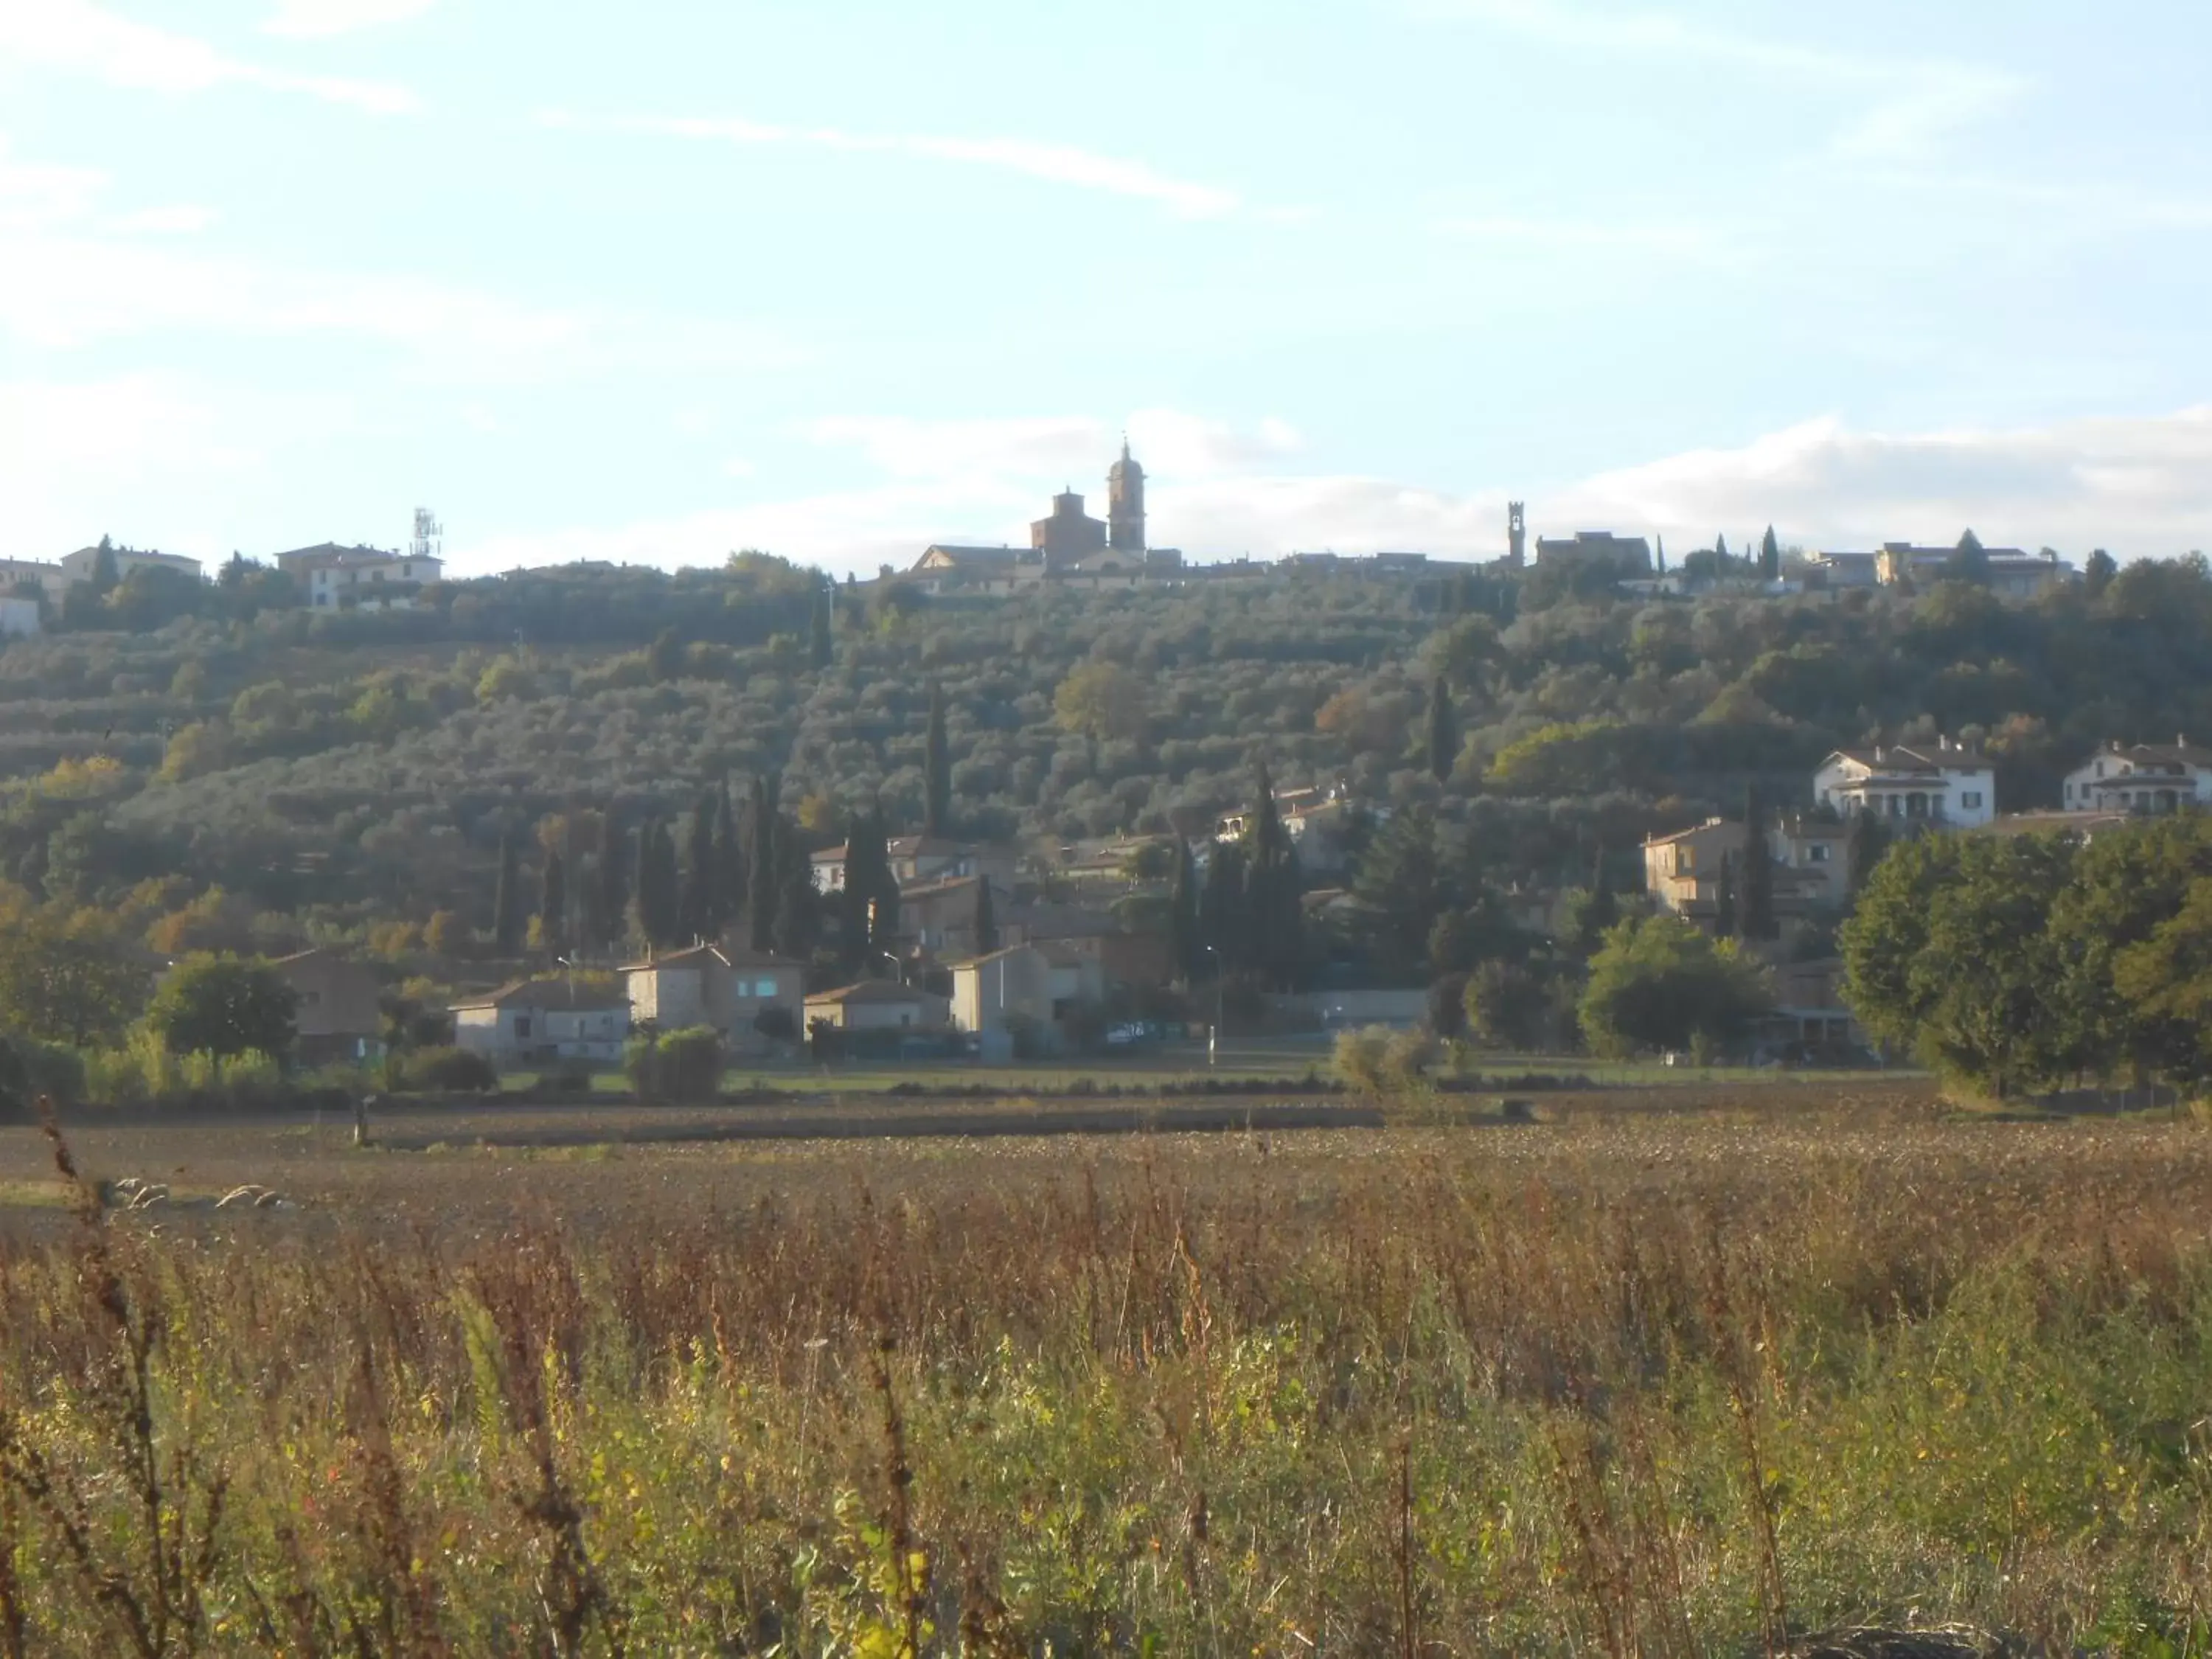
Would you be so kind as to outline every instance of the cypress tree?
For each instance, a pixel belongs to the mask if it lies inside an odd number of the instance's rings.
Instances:
[[[1768,845],[1767,814],[1762,793],[1754,783],[1747,789],[1745,870],[1742,892],[1737,921],[1740,937],[1751,942],[1773,939],[1777,931],[1773,909],[1772,861]]]
[[[1667,573],[1666,557],[1662,534],[1656,538],[1656,574],[1663,577]]]
[[[1452,705],[1448,681],[1440,674],[1432,684],[1430,699],[1427,740],[1430,771],[1440,784],[1449,778],[1456,763],[1460,744],[1458,726]]]
[[[652,885],[653,901],[652,930],[653,943],[664,948],[684,943],[684,936],[681,881],[673,831],[665,821],[655,823],[653,838]]]
[[[923,834],[933,837],[951,834],[951,784],[946,727],[946,707],[941,686],[933,683],[930,692],[925,757],[925,811]]]
[[[1849,889],[1854,899],[1861,892],[1885,851],[1885,829],[1880,819],[1871,811],[1862,811],[1852,817],[1846,853]]]
[[[744,913],[747,898],[746,865],[744,842],[726,780],[719,787],[716,804],[714,839],[717,864],[714,885],[716,927],[720,930],[732,927]]]
[[[1199,895],[1194,862],[1187,840],[1178,832],[1176,838],[1176,862],[1170,899],[1170,934],[1175,975],[1187,985],[1196,979],[1199,934]]]
[[[605,949],[608,943],[608,927],[602,908],[602,888],[594,854],[586,854],[578,861],[574,887],[574,940],[580,949],[594,952]]]
[[[597,909],[598,927],[592,943],[602,948],[612,947],[622,927],[627,898],[624,864],[623,836],[611,801],[602,813],[599,823],[595,880],[598,891]]]
[[[1275,800],[1269,770],[1263,761],[1257,769],[1259,801],[1249,841],[1244,881],[1249,961],[1275,988],[1289,988],[1298,977],[1303,953],[1302,876],[1295,848]]]
[[[541,936],[547,948],[556,952],[565,950],[568,942],[568,884],[565,863],[558,845],[547,846],[541,872],[539,917]]]
[[[1759,563],[1760,574],[1763,579],[1771,581],[1779,579],[1781,568],[1781,555],[1774,528],[1770,525],[1766,529],[1760,545]]]
[[[987,955],[998,950],[1000,937],[995,918],[990,882],[988,876],[977,876],[976,879],[976,896],[973,919],[974,951],[978,956]]]
[[[1246,937],[1244,857],[1235,843],[1216,843],[1211,854],[1200,901],[1196,956],[1206,962],[1206,971],[1218,974],[1243,964]]]
[[[714,805],[711,798],[703,798],[696,809],[690,824],[680,896],[678,927],[687,939],[703,940],[712,938],[716,929],[715,881],[718,862],[714,835]]]
[[[639,826],[635,839],[630,889],[630,923],[632,933],[641,945],[650,947],[655,943],[653,923],[655,913],[654,890],[656,822],[649,817]]]
[[[512,952],[520,942],[521,929],[519,854],[512,830],[502,833],[494,899],[492,929],[494,945],[502,952]]]
[[[795,827],[779,821],[771,833],[777,861],[775,868],[773,947],[778,953],[803,962],[811,955],[817,938],[818,913],[810,854],[795,831]]]
[[[1714,933],[1716,938],[1730,938],[1735,936],[1737,926],[1737,907],[1735,891],[1735,854],[1723,854],[1717,885]]]
[[[766,780],[757,775],[752,779],[749,848],[750,895],[748,905],[749,943],[754,951],[766,952],[774,948],[779,907],[777,834],[775,818]]]

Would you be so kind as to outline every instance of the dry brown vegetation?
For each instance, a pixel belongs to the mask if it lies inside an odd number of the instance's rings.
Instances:
[[[1840,1624],[1964,1622],[2031,1643],[2179,1654],[2209,1613],[2212,1138],[2190,1124],[1948,1122],[1910,1086],[1784,1106],[1761,1091],[1672,1098],[1664,1114],[1553,1102],[1546,1124],[1279,1133],[360,1153],[264,1130],[88,1131],[75,1147],[89,1176],[160,1175],[173,1205],[95,1221],[28,1209],[0,1261],[0,1652],[1067,1653],[1759,1653]],[[295,1195],[298,1212],[179,1210],[193,1195],[252,1179]],[[48,1191],[29,1131],[0,1131],[0,1169],[26,1200]]]

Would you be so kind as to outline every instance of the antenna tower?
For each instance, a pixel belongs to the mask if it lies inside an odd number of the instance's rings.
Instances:
[[[419,560],[441,558],[442,528],[431,509],[419,507],[414,510],[413,520],[414,530],[409,550],[410,558]]]

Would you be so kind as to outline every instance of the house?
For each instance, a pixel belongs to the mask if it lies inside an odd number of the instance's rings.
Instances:
[[[16,597],[0,598],[0,637],[26,637],[36,635],[43,630],[41,602],[36,599]]]
[[[1643,537],[1620,537],[1609,531],[1578,531],[1571,538],[1537,538],[1538,565],[1601,565],[1610,567],[1624,575],[1650,574],[1654,564],[1649,542]]]
[[[1877,555],[1872,552],[1850,551],[1820,551],[1808,556],[1805,562],[1808,584],[1830,590],[1872,589],[1881,585]]]
[[[623,966],[630,1020],[637,1025],[653,1024],[664,1031],[708,1026],[723,1036],[726,1048],[735,1054],[762,1054],[772,1050],[779,1040],[793,1040],[804,1033],[803,964],[771,954],[706,944]]]
[[[927,548],[906,577],[908,584],[931,594],[1007,595],[1035,585],[1046,574],[1043,553],[1011,548],[936,544]]]
[[[1744,823],[1716,817],[1674,834],[1648,839],[1644,844],[1646,889],[1662,909],[1705,925],[1717,921],[1724,870],[1737,906],[1742,903],[1747,828]],[[1772,906],[1777,918],[1799,917],[1812,910],[1840,908],[1849,897],[1849,826],[1813,818],[1790,818],[1769,825],[1766,850],[1773,869]]]
[[[2079,573],[2052,550],[2032,555],[2018,548],[1983,549],[1982,560],[1983,576],[1991,591],[2008,599],[2031,599],[2051,588],[2075,580]],[[1889,542],[1873,556],[1878,582],[1884,586],[1946,580],[1960,554],[1957,547],[1923,547],[1904,542]]]
[[[1903,826],[1925,823],[1945,828],[1965,829],[1987,824],[1996,815],[1995,767],[1986,756],[1943,738],[1932,744],[1882,745],[1834,751],[1814,775],[1815,802],[1846,817],[1869,811]]]
[[[200,562],[183,556],[109,546],[106,550],[112,556],[118,580],[126,577],[134,570],[143,568],[168,569],[198,580],[204,574]],[[98,545],[82,548],[66,555],[58,562],[65,586],[93,580],[97,574],[103,550]]]
[[[1002,885],[1012,885],[1017,859],[1011,848],[968,843],[941,837],[915,835],[890,838],[886,844],[886,856],[892,874],[902,888],[979,874],[988,874]],[[812,854],[812,878],[817,892],[831,893],[843,891],[848,853],[846,844]]]
[[[2177,737],[2172,745],[2107,744],[2063,781],[2062,805],[2067,811],[2166,814],[2212,804],[2212,751],[2190,744],[2185,737]]]
[[[949,1014],[954,1028],[981,1037],[984,1059],[1002,1059],[1010,1056],[1013,1034],[1025,1026],[1035,1034],[1048,1028],[1054,1015],[1051,965],[1043,951],[1018,945],[951,965],[952,988]]]
[[[966,957],[974,954],[979,945],[975,926],[980,884],[989,882],[994,918],[1008,914],[1013,903],[1010,890],[986,875],[964,875],[919,884],[902,890],[897,928],[900,941],[940,956]]]
[[[302,1060],[313,1065],[343,1060],[367,1061],[380,1058],[384,1050],[380,982],[368,969],[328,950],[317,948],[275,959],[269,965],[283,978],[295,995],[296,1051]]]
[[[484,995],[449,1005],[454,1018],[457,1047],[482,1054],[498,1066],[579,1061],[611,1064],[621,1060],[629,1029],[629,1003],[626,989],[611,983],[562,979],[542,979],[514,982]]]
[[[908,987],[887,981],[872,980],[806,996],[803,1008],[810,1031],[818,1021],[840,1031],[942,1031],[951,1024],[950,999],[921,988]]]
[[[443,561],[424,550],[387,551],[363,545],[344,546],[327,542],[278,554],[277,566],[298,582],[305,605],[312,608],[410,609],[422,586],[440,580]]]
[[[1833,1053],[1863,1043],[1863,1036],[1843,999],[1844,963],[1839,957],[1830,957],[1802,963],[1784,963],[1772,970],[1776,1005],[1771,1018],[1794,1045],[1817,1053]]]
[[[0,560],[0,590],[12,591],[27,586],[35,587],[48,599],[59,600],[68,585],[68,579],[60,563],[8,558]]]

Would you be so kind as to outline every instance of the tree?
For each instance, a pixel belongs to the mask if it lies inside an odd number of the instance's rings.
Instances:
[[[1614,928],[1591,962],[1589,979],[1579,1010],[1580,1023],[1592,1046],[1605,1054],[1625,1054],[1646,1050],[1734,1046],[1747,1036],[1755,1020],[1772,1006],[1763,970],[1730,939],[1713,940],[1692,924],[1675,916],[1662,915],[1625,921]]]
[[[2118,568],[2117,562],[2106,550],[2100,548],[2093,550],[2085,562],[2083,571],[2083,592],[2092,601],[2100,599],[2112,583]]]
[[[733,800],[726,780],[719,787],[716,795],[714,842],[716,861],[714,896],[717,929],[730,927],[744,915],[748,899],[747,866],[744,836],[737,817]]]
[[[1985,586],[1989,585],[1990,572],[1989,557],[1979,539],[1970,527],[1961,536],[1954,551],[1945,562],[1943,574],[1945,580]]]
[[[1480,1046],[1497,1051],[1525,1052],[1541,1051],[1547,1044],[1553,993],[1541,976],[1526,964],[1496,958],[1478,963],[1469,973],[1463,997],[1468,1036]]]
[[[295,1036],[296,994],[281,975],[265,963],[232,957],[196,957],[172,969],[162,983],[148,1013],[148,1024],[170,1054],[209,1054],[222,1058],[255,1051],[281,1059],[290,1051]]]
[[[1294,989],[1304,973],[1303,877],[1296,849],[1274,797],[1270,772],[1263,760],[1256,769],[1258,801],[1246,839],[1245,905],[1250,963],[1273,989]]]
[[[1055,718],[1063,729],[1101,741],[1138,737],[1144,730],[1149,702],[1142,682],[1118,664],[1093,659],[1079,665],[1062,680],[1053,698]]]
[[[1209,958],[1211,972],[1216,975],[1243,965],[1248,958],[1243,853],[1235,843],[1217,842],[1211,852],[1199,906],[1197,956]]]
[[[96,911],[72,911],[63,906],[51,906],[0,927],[0,1027],[13,1035],[79,1048],[117,1038],[146,1004],[148,972],[122,945],[109,918]]]
[[[1739,916],[1736,890],[1736,859],[1734,854],[1723,854],[1716,886],[1714,933],[1718,938],[1735,938],[1739,932]]]
[[[889,859],[887,826],[879,804],[855,816],[848,828],[846,847],[841,935],[848,969],[859,969],[872,951],[887,949],[896,933],[899,890]]]
[[[673,830],[665,821],[656,821],[653,827],[650,891],[653,902],[650,915],[652,943],[664,949],[686,941],[681,880]]]
[[[974,951],[978,956],[989,954],[1000,949],[1000,936],[994,914],[990,880],[988,876],[980,875],[975,878],[976,889],[972,925]]]
[[[493,905],[492,934],[495,945],[501,953],[512,953],[519,945],[523,931],[519,853],[515,836],[511,830],[501,834]]]
[[[1353,886],[1371,950],[1385,972],[1401,978],[1419,975],[1425,968],[1428,936],[1436,916],[1446,908],[1434,814],[1426,805],[1417,805],[1401,811],[1376,833],[1361,864]]]
[[[678,933],[686,939],[706,940],[714,937],[719,925],[716,885],[719,861],[714,831],[715,806],[712,797],[703,798],[695,809],[690,823],[679,902]]]
[[[1777,933],[1773,902],[1773,861],[1769,845],[1769,829],[1765,803],[1762,793],[1755,783],[1747,789],[1745,859],[1742,888],[1735,928],[1736,936],[1753,943],[1771,939]]]
[[[1856,900],[1880,862],[1887,845],[1887,832],[1881,818],[1872,811],[1862,811],[1852,816],[1846,845],[1847,876],[1850,895]]]
[[[566,950],[568,941],[568,904],[566,866],[558,845],[546,846],[541,873],[541,888],[538,914],[542,936],[549,948],[556,951]]]
[[[1764,580],[1771,581],[1778,580],[1781,574],[1781,553],[1775,531],[1771,524],[1766,529],[1761,542],[1759,560],[1759,574]]]
[[[592,876],[598,890],[597,910],[598,927],[591,942],[596,948],[611,948],[616,942],[628,900],[624,866],[624,837],[611,801],[600,816],[595,869]]]
[[[1456,763],[1460,744],[1460,735],[1452,705],[1449,683],[1440,676],[1432,682],[1429,701],[1427,731],[1428,769],[1439,783],[1449,781]]]
[[[764,952],[773,948],[779,911],[777,823],[767,781],[757,774],[751,781],[750,823],[747,853],[751,890],[748,905],[749,943],[754,951]]]
[[[933,683],[930,690],[925,750],[925,805],[923,834],[929,836],[944,836],[951,833],[951,777],[946,726],[946,706],[942,687]]]
[[[1200,921],[1198,880],[1195,866],[1188,842],[1179,832],[1175,838],[1175,866],[1170,900],[1169,934],[1173,971],[1177,979],[1187,986],[1196,979]]]
[[[810,653],[811,665],[817,672],[830,667],[833,659],[832,609],[833,602],[830,589],[823,588],[816,592],[811,609]]]
[[[2068,994],[2068,972],[2047,923],[2054,896],[2068,887],[2075,852],[2070,841],[2024,835],[2002,838],[1925,836],[1895,848],[1878,866],[1841,933],[1846,998],[1863,1025],[1881,1041],[1910,1048],[1933,1067],[2005,1098],[2014,1087],[2047,1079],[2071,1070],[2079,1052],[2077,1033],[2063,1012]]]
[[[793,826],[778,820],[771,841],[776,856],[773,947],[780,954],[802,962],[811,956],[818,933],[818,904],[812,878],[811,856]]]

